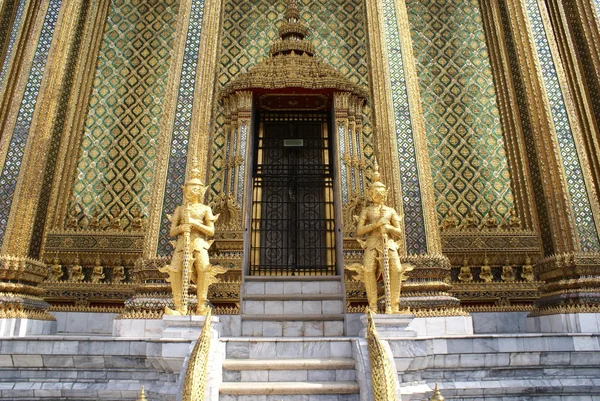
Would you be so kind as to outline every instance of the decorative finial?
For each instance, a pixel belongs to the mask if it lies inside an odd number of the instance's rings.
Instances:
[[[386,189],[385,183],[381,182],[381,175],[379,171],[379,165],[377,161],[376,157],[374,157],[373,167],[373,171],[371,175],[371,183],[369,187],[369,189],[381,188]]]
[[[286,0],[286,9],[284,18],[279,27],[279,33],[280,39],[273,44],[271,48],[271,56],[295,54],[296,55],[303,55],[314,56],[315,50],[311,43],[305,40],[305,37],[309,35],[309,31],[300,18],[300,11],[296,0]]]
[[[136,401],[148,401],[146,397],[145,392],[144,385],[142,385],[140,392]]]
[[[203,183],[200,177],[201,173],[198,167],[198,161],[196,157],[194,156],[192,160],[192,168],[190,172],[190,177],[186,184],[187,185],[195,184],[199,185],[203,185]]]
[[[432,401],[444,401],[445,399],[441,394],[438,388],[438,384],[436,382],[433,395],[431,396],[429,400]]]
[[[295,22],[300,19],[300,14],[298,5],[296,0],[286,0],[286,8],[285,17],[288,22]]]

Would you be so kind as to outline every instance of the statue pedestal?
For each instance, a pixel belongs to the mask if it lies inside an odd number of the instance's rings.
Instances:
[[[161,333],[161,338],[174,338],[197,339],[199,336],[204,324],[206,317],[201,315],[195,316],[177,316],[163,315],[162,320],[164,326]],[[211,316],[211,326],[213,329],[218,322],[219,324],[219,318],[216,316]]]
[[[375,326],[380,338],[384,339],[388,338],[407,337],[417,337],[417,332],[408,326],[414,318],[414,315],[410,314],[374,314],[373,319]],[[368,322],[367,315],[364,314],[360,317],[363,327],[360,332],[360,336],[364,337],[365,335]]]

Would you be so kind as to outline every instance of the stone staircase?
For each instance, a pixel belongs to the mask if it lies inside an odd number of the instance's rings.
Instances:
[[[300,276],[296,277],[284,276],[252,276],[246,277],[242,293],[242,335],[253,337],[331,337],[344,335],[344,300],[340,276]]]
[[[237,338],[220,339],[226,342],[226,358],[223,362],[223,382],[220,387],[220,401],[279,401],[283,400],[322,401],[359,401],[359,386],[356,380],[355,362],[352,356],[352,338],[253,338],[243,337]]]

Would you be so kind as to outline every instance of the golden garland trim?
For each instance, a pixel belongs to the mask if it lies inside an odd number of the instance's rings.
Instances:
[[[96,306],[58,305],[51,305],[49,311],[56,312],[79,312],[102,313],[121,313],[125,310],[124,307]]]
[[[600,305],[578,304],[572,304],[568,305],[564,305],[545,307],[538,309],[534,310],[529,316],[531,317],[553,315],[560,314],[570,314],[591,313],[600,314]]]
[[[12,319],[16,318],[25,319],[37,320],[52,321],[56,321],[55,317],[45,311],[25,310],[19,305],[17,306],[9,304],[0,304],[0,319]]]

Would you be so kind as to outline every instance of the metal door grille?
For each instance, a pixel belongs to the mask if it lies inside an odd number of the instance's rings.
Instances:
[[[289,113],[285,114],[263,114],[260,119],[253,184],[252,227],[252,248],[250,260],[250,275],[335,275],[335,242],[333,188],[333,175],[331,169],[330,141],[328,133],[326,113]]]

